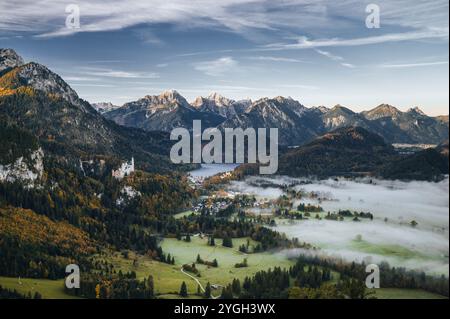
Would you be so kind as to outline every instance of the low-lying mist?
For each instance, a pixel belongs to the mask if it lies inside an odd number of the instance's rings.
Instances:
[[[296,190],[319,193],[328,200],[320,202],[311,199],[296,201],[296,205],[301,202],[320,204],[326,212],[335,212],[339,210],[345,210],[369,212],[375,216],[373,221],[363,219],[360,223],[349,219],[344,222],[312,219],[294,222],[286,220],[279,220],[276,229],[292,237],[297,237],[301,241],[307,242],[322,248],[314,253],[355,261],[377,262],[386,261],[393,266],[425,271],[429,273],[449,275],[449,178],[439,183],[423,182],[409,182],[374,180],[340,181],[330,180],[318,181],[311,184],[294,186]],[[243,182],[233,183],[230,187],[235,190],[269,198],[277,198],[284,192],[275,185],[291,184],[294,179],[281,177],[264,179],[272,184],[270,188],[257,187],[253,178]],[[413,220],[419,224],[415,227],[410,226]],[[289,251],[288,254],[295,254],[299,251]]]

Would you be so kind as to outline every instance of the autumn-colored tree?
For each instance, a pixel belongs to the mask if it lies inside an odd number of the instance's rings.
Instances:
[[[100,299],[100,292],[101,288],[100,284],[97,284],[95,288],[95,291],[96,299]]]

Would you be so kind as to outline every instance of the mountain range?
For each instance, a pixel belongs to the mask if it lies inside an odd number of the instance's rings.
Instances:
[[[114,120],[117,124],[129,127],[133,127],[143,129],[147,131],[159,131],[170,132],[173,128],[182,127],[192,129],[193,120],[201,120],[205,127],[215,127],[225,120],[219,113],[211,112],[203,112],[191,105],[175,90],[163,92],[160,96],[146,96],[136,101],[127,103],[121,107],[103,114],[108,119]]]
[[[214,113],[221,116],[225,118],[231,118],[236,115],[244,113],[250,106],[253,102],[251,100],[247,100],[235,101],[222,96],[217,93],[213,93],[206,97],[199,97],[193,102],[190,104],[200,112],[207,112]]]
[[[128,103],[111,111],[103,113],[105,117],[121,125],[140,128],[150,131],[157,130],[169,132],[175,127],[183,127],[191,129],[193,119],[203,120],[203,127],[234,128],[279,128],[280,145],[287,146],[298,146],[303,145],[328,132],[345,127],[362,127],[381,136],[390,144],[398,143],[417,144],[440,144],[449,137],[449,127],[448,116],[433,117],[428,116],[417,107],[404,112],[388,104],[382,104],[371,110],[358,113],[338,104],[334,108],[319,107],[308,108],[292,98],[279,97],[271,98],[264,98],[254,101],[247,100],[241,101],[235,101],[214,93],[207,97],[198,97],[194,102],[190,103],[176,91],[167,91],[158,96],[147,96],[137,101]]]
[[[429,174],[447,171],[441,156],[448,151],[448,116],[429,117],[416,107],[404,113],[392,106],[383,104],[370,111],[358,113],[339,105],[330,109],[325,107],[306,107],[294,99],[282,97],[235,101],[215,93],[206,98],[198,98],[191,104],[175,90],[168,91],[156,96],[147,96],[119,107],[110,103],[93,105],[81,99],[75,91],[59,76],[44,66],[33,62],[27,63],[11,49],[0,49],[0,122],[3,128],[2,139],[8,136],[23,136],[30,140],[25,143],[20,139],[8,139],[8,151],[0,156],[0,165],[9,165],[25,155],[22,147],[34,146],[28,152],[29,158],[44,153],[44,163],[50,157],[54,160],[79,167],[80,161],[105,160],[113,166],[133,156],[140,169],[162,173],[185,168],[175,167],[168,158],[171,145],[168,132],[177,127],[185,127],[191,130],[193,120],[203,120],[203,127],[234,128],[239,127],[246,128],[275,127],[279,129],[280,142],[282,149],[280,172],[290,172],[295,175],[315,171],[326,174],[353,172],[384,172],[388,175],[402,176],[405,167],[419,166],[430,167]],[[440,149],[417,153],[415,158],[399,157],[392,147],[392,143],[416,143],[440,145]],[[326,162],[324,158],[330,159],[325,167],[314,169],[315,162]],[[391,163],[398,166],[386,166],[381,163]]]
[[[0,67],[1,71],[0,80],[0,122],[3,127],[27,132],[36,139],[39,146],[43,148],[46,158],[51,156],[63,162],[72,162],[79,166],[80,159],[88,161],[100,157],[104,159],[119,160],[130,159],[133,155],[142,169],[161,172],[174,170],[168,156],[172,144],[167,133],[161,132],[148,132],[138,129],[122,127],[106,119],[87,102],[79,98],[76,92],[59,76],[44,66],[34,62],[26,63],[11,49],[0,49]]]

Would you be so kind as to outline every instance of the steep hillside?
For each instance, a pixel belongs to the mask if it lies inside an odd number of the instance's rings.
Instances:
[[[326,134],[310,143],[306,145],[288,152],[280,158],[279,174],[294,176],[314,176],[323,177],[345,175],[354,175],[367,174],[372,172],[380,165],[396,156],[396,154],[392,147],[387,145],[381,137],[357,126],[349,128],[341,128]]]
[[[169,171],[173,169],[167,157],[171,143],[167,135],[160,133],[148,133],[135,129],[125,129],[105,119],[92,108],[90,104],[80,99],[74,90],[57,75],[38,63],[20,64],[11,68],[0,77],[0,122],[5,126],[16,126],[36,137],[46,153],[58,154],[65,161],[74,161],[78,164],[80,159],[86,160],[99,155],[113,157],[124,160],[134,156],[141,168],[153,171]]]

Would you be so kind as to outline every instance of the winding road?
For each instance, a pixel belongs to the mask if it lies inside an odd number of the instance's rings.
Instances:
[[[180,271],[185,275],[189,277],[195,281],[203,292],[205,292],[205,290],[203,286],[199,280],[197,278],[190,274],[184,271],[183,267],[181,267]],[[213,299],[217,299],[221,296],[213,296],[211,292],[211,298]]]

